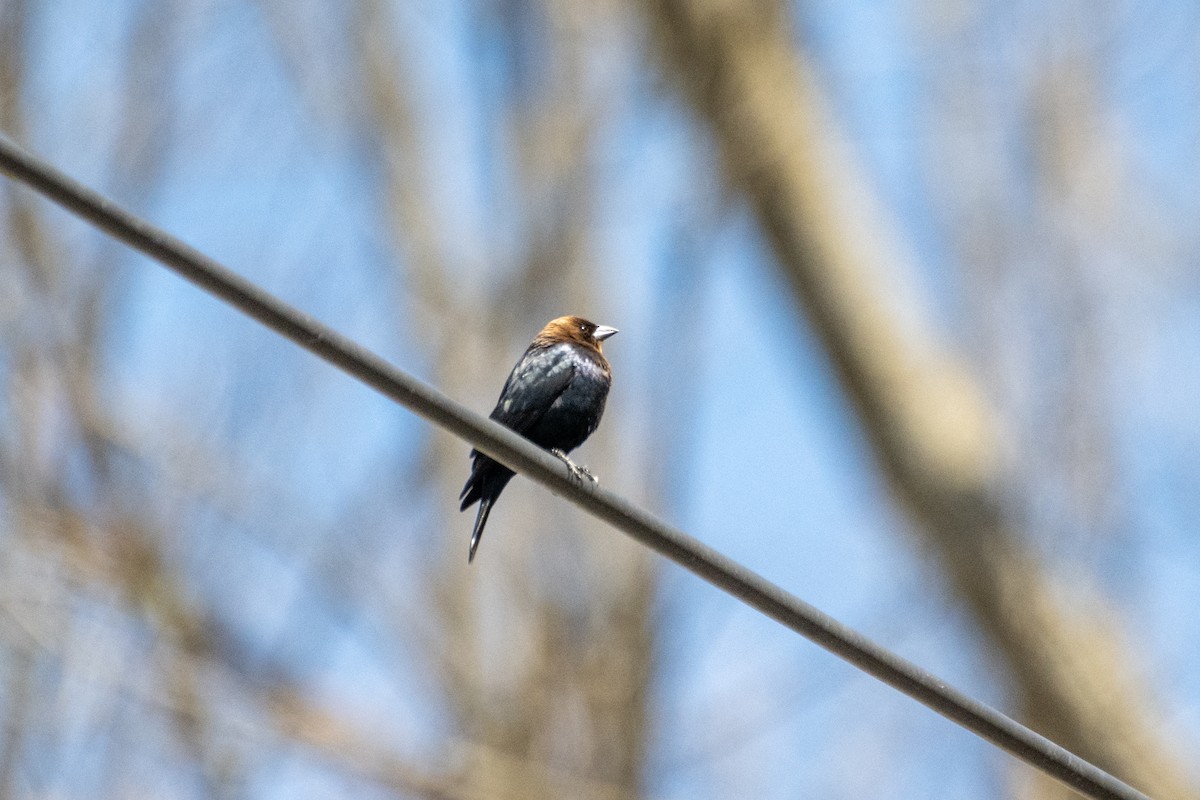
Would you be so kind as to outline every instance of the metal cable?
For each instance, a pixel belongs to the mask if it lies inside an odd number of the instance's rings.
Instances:
[[[738,563],[597,484],[577,480],[560,460],[508,429],[472,411],[179,240],[62,173],[0,134],[0,170],[159,262],[258,321],[435,424],[565,498],[742,601],[897,690],[1088,797],[1118,800],[1150,800],[1147,796],[1007,716],[953,688],[930,673],[877,644]]]

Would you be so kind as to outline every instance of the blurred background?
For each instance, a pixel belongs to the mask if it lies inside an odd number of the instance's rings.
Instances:
[[[344,4],[299,0],[0,0],[0,128],[28,148],[479,411],[489,411],[512,364],[547,319],[572,312],[622,329],[605,347],[616,375],[603,426],[577,454],[604,483],[899,652],[1159,798],[1200,798],[1200,269],[1200,5],[1184,2],[923,0],[913,2],[729,0],[366,0]],[[1069,792],[519,478],[498,503],[475,565],[465,563],[471,514],[456,511],[470,449],[6,179],[0,213],[0,797],[209,798],[1067,798]]]

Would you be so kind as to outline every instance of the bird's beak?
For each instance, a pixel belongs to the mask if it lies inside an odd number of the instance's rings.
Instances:
[[[597,341],[602,341],[619,332],[618,329],[608,326],[598,325],[593,335]]]

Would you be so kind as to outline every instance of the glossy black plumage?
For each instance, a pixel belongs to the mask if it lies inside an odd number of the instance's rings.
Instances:
[[[546,449],[559,452],[563,457],[584,442],[599,425],[611,383],[611,370],[602,352],[601,341],[616,333],[616,329],[595,324],[578,317],[568,316],[553,320],[544,327],[512,370],[490,417]],[[471,450],[472,470],[460,496],[462,511],[476,502],[480,503],[470,542],[469,561],[473,558],[492,506],[514,474],[511,470],[476,450]]]

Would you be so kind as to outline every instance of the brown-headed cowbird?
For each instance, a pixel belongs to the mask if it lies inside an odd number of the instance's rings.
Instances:
[[[576,476],[592,474],[570,462],[566,454],[583,443],[599,424],[611,383],[611,369],[602,352],[601,341],[619,332],[614,328],[596,324],[576,316],[566,316],[550,321],[534,339],[509,375],[490,418],[510,428],[564,460]],[[474,459],[470,475],[460,495],[462,511],[478,500],[479,507],[470,542],[468,561],[472,561],[493,504],[515,473],[486,455],[472,449],[470,457]]]

